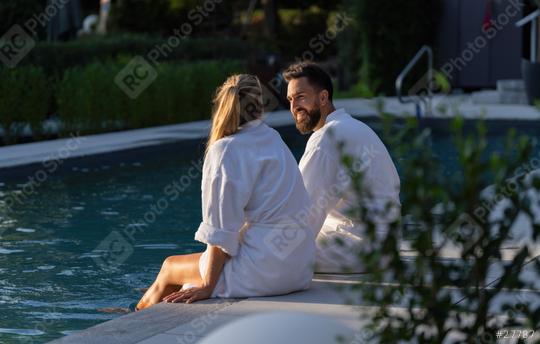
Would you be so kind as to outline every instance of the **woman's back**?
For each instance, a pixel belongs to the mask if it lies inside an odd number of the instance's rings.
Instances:
[[[244,125],[240,131],[234,135],[219,140],[209,152],[209,157],[215,161],[205,163],[205,168],[211,168],[203,175],[210,176],[220,173],[215,169],[222,166],[217,166],[213,164],[224,164],[228,178],[233,179],[238,185],[242,184],[241,192],[250,193],[244,208],[247,222],[274,224],[281,223],[295,223],[301,226],[302,215],[309,210],[309,197],[306,191],[294,157],[277,132],[259,120],[255,120]],[[210,196],[205,191],[205,186],[210,184],[203,182],[203,202],[205,199],[205,195]]]
[[[306,223],[310,202],[294,157],[277,132],[257,119],[250,122],[235,134],[216,141],[207,154],[203,171],[202,193],[203,209],[203,222],[195,238],[206,243],[205,232],[215,232],[218,227],[222,236],[222,248],[234,257],[226,264],[214,296],[229,297],[239,297],[285,293],[307,287],[311,279],[314,248],[313,230]],[[203,254],[201,261],[201,272],[205,269],[206,260]],[[236,230],[243,229],[241,238],[236,237]]]

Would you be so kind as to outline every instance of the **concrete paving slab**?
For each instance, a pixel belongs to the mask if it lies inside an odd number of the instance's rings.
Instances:
[[[202,339],[202,337],[188,335],[174,334],[170,334],[166,333],[164,334],[159,334],[151,337],[145,340],[138,342],[138,344],[188,344],[195,343]]]
[[[194,319],[187,323],[183,324],[171,329],[166,332],[168,334],[178,335],[193,336],[197,336],[201,337],[207,334],[210,328],[216,328],[224,325],[232,321],[238,320],[242,317],[230,314],[226,311],[227,307],[217,311],[209,313],[205,316]]]
[[[79,344],[108,343],[120,344],[129,343],[194,343],[201,337],[219,327],[245,316],[266,312],[285,311],[292,311],[329,316],[352,327],[359,328],[360,324],[360,314],[365,313],[362,309],[346,304],[347,300],[331,283],[319,282],[314,282],[313,287],[307,290],[280,296],[227,300],[208,300],[192,304],[159,304],[140,312],[132,313],[56,340],[51,343],[66,344],[75,343]]]
[[[235,301],[213,300],[209,300],[193,304],[170,304],[160,303],[149,309],[125,315],[118,318],[56,340],[50,343],[62,344],[66,343],[81,344],[119,344],[136,343],[154,336],[161,333],[164,333],[182,324],[188,323],[194,319],[206,316],[222,308],[230,306]]]

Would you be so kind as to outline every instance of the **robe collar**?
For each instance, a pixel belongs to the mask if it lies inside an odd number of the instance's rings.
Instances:
[[[338,109],[337,109],[327,116],[326,120],[325,125],[333,121],[343,118],[344,116],[348,116],[348,115],[344,108],[340,108]]]
[[[258,127],[259,125],[263,123],[261,119],[256,119],[245,123],[241,126],[239,126],[239,131],[244,131],[248,130],[252,128]]]

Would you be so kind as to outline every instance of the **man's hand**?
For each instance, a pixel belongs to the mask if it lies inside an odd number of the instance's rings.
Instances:
[[[173,293],[163,298],[164,303],[165,302],[177,303],[182,302],[189,303],[210,298],[213,290],[214,289],[208,286],[202,287],[196,287],[185,290],[181,290]]]

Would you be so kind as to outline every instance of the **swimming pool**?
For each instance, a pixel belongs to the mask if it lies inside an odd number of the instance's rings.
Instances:
[[[10,210],[0,207],[0,274],[0,343],[23,342],[42,343],[113,318],[120,315],[100,312],[96,309],[107,307],[126,307],[140,297],[139,288],[147,287],[158,271],[163,258],[169,255],[200,251],[204,247],[193,240],[193,234],[200,221],[200,176],[202,142],[190,141],[98,157],[74,160],[63,164],[62,168],[28,194],[23,191],[27,175],[3,177],[0,181],[0,201],[5,202],[8,197],[17,197],[22,201]],[[453,154],[452,142],[444,135],[436,135],[433,142],[435,153],[442,158],[446,174],[456,173],[457,159]],[[295,128],[285,128],[280,131],[296,156],[300,157],[307,138],[295,134]],[[501,132],[490,136],[490,150],[502,148]]]

